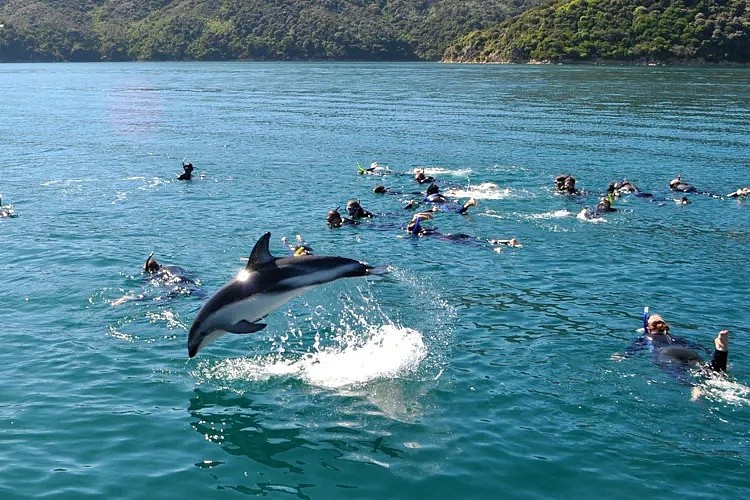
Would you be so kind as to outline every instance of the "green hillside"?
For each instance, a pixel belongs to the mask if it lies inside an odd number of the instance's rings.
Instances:
[[[693,61],[750,63],[750,11],[746,0],[567,0],[533,9],[496,27],[473,32],[462,37],[446,51],[444,60],[465,62],[594,61],[629,61],[634,62]]]
[[[458,37],[475,30],[489,27],[540,3],[544,0],[176,0],[0,0],[0,61],[203,60],[439,60],[448,45]]]

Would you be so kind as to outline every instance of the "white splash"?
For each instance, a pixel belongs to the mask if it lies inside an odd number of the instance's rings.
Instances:
[[[553,219],[569,217],[572,213],[570,211],[562,209],[564,210],[558,210],[540,213],[532,214],[525,214],[522,218],[531,219]]]
[[[361,338],[341,345],[318,349],[295,360],[286,358],[284,354],[271,354],[263,356],[222,360],[217,363],[202,362],[194,374],[202,379],[224,382],[251,381],[262,381],[277,377],[288,377],[297,378],[313,386],[328,389],[357,386],[376,380],[399,378],[416,370],[428,353],[420,332],[409,328],[403,328],[392,325],[384,325],[364,334]]]
[[[426,175],[430,176],[449,175],[447,176],[465,177],[471,174],[472,170],[468,168],[454,170],[446,169],[447,168],[432,166],[434,167],[418,167],[413,169],[411,173],[415,174],[419,171],[423,171]]]
[[[177,328],[187,330],[187,325],[180,322],[177,316],[174,312],[167,310],[160,311],[150,311],[146,313],[146,317],[148,318],[151,323],[158,323],[163,322],[167,324],[167,328],[171,330]]]
[[[463,198],[488,199],[497,200],[506,199],[512,197],[513,193],[510,188],[502,188],[494,183],[486,182],[479,184],[469,186],[465,188],[455,188],[447,189],[444,193],[448,196],[456,198]]]
[[[709,400],[728,404],[736,406],[745,406],[750,405],[750,388],[737,382],[721,377],[708,377],[701,381],[699,385],[694,386],[691,399],[696,400],[702,396]]]

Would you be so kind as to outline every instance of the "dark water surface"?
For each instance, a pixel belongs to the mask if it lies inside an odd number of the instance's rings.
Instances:
[[[666,185],[676,175],[721,196],[750,183],[750,70],[727,68],[488,66],[424,64],[0,64],[0,191],[18,216],[0,219],[0,329],[0,498],[169,498],[267,496],[278,498],[489,498],[747,498],[750,412],[749,264],[750,201],[690,194],[691,205],[678,205]],[[288,252],[279,239],[301,234],[318,254],[344,256],[394,267],[387,279],[343,280],[313,290],[267,316],[268,328],[256,335],[226,335],[188,362],[186,332],[204,300],[243,267],[254,242],[269,230],[275,255]],[[719,328],[731,328],[730,381],[691,380],[704,394],[691,402],[691,387],[656,367],[648,355],[613,361],[637,335],[643,306],[663,314],[677,334],[709,346]],[[439,211],[431,223],[443,233],[462,232],[477,238],[458,243],[433,238],[411,239],[402,230],[412,213],[401,208],[408,195],[374,195],[376,183],[406,192],[425,189],[412,181],[414,169],[423,168],[462,203],[472,195],[480,202],[465,216]],[[615,201],[619,211],[593,223],[575,217],[582,207],[594,205],[610,181],[627,177],[658,200],[629,197]],[[181,266],[200,286],[184,290],[150,283],[139,272],[151,250],[161,263]],[[379,216],[355,228],[328,229],[325,214],[353,197]],[[572,173],[589,196],[570,198],[554,194],[551,181],[560,173]],[[391,168],[388,176],[357,175],[355,166],[376,161]],[[187,183],[174,180],[184,158],[194,163],[199,178]],[[516,236],[524,248],[496,248],[484,240]]]

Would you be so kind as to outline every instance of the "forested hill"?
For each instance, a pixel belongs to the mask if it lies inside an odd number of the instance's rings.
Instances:
[[[458,37],[475,30],[492,26],[545,0],[47,0],[0,0],[0,61],[209,60],[439,60],[446,47]]]
[[[496,27],[471,33],[461,38],[446,51],[445,60],[466,62],[593,61],[630,61],[634,62],[691,61],[750,63],[750,11],[746,0],[566,0],[533,9]]]

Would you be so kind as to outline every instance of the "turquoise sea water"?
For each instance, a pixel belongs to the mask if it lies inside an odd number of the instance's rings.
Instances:
[[[724,195],[750,182],[750,69],[724,68],[485,66],[423,64],[0,64],[0,191],[18,216],[0,219],[0,330],[0,498],[205,498],[259,496],[279,498],[747,498],[748,490],[750,392],[748,244],[750,240],[750,201],[694,195],[687,206],[676,204],[666,185],[676,174],[706,190]],[[268,328],[256,335],[226,335],[188,362],[186,332],[203,301],[241,269],[256,239],[271,230],[273,253],[287,253],[279,238],[301,234],[318,254],[344,256],[394,268],[387,279],[343,280],[314,289],[268,316]],[[670,321],[674,333],[710,346],[717,329],[731,328],[730,381],[695,381],[705,395],[691,402],[691,388],[655,366],[648,355],[612,360],[636,338],[646,304]],[[412,173],[422,167],[462,201],[473,195],[480,203],[465,216],[440,211],[432,222],[443,233],[462,232],[478,238],[464,243],[405,237],[405,196],[372,194],[376,183],[404,191],[419,190]],[[610,181],[626,177],[662,201],[625,197],[614,203],[619,211],[593,223],[575,217],[582,207],[594,205]],[[151,250],[161,263],[180,266],[200,283],[191,295],[149,283],[139,271]],[[325,214],[353,197],[379,216],[355,228],[328,229]],[[590,195],[573,199],[552,192],[553,178],[570,172]],[[355,165],[376,161],[391,168],[387,176],[356,175]],[[519,237],[524,248],[497,250],[483,239]],[[186,183],[174,180],[186,158],[202,177]]]

